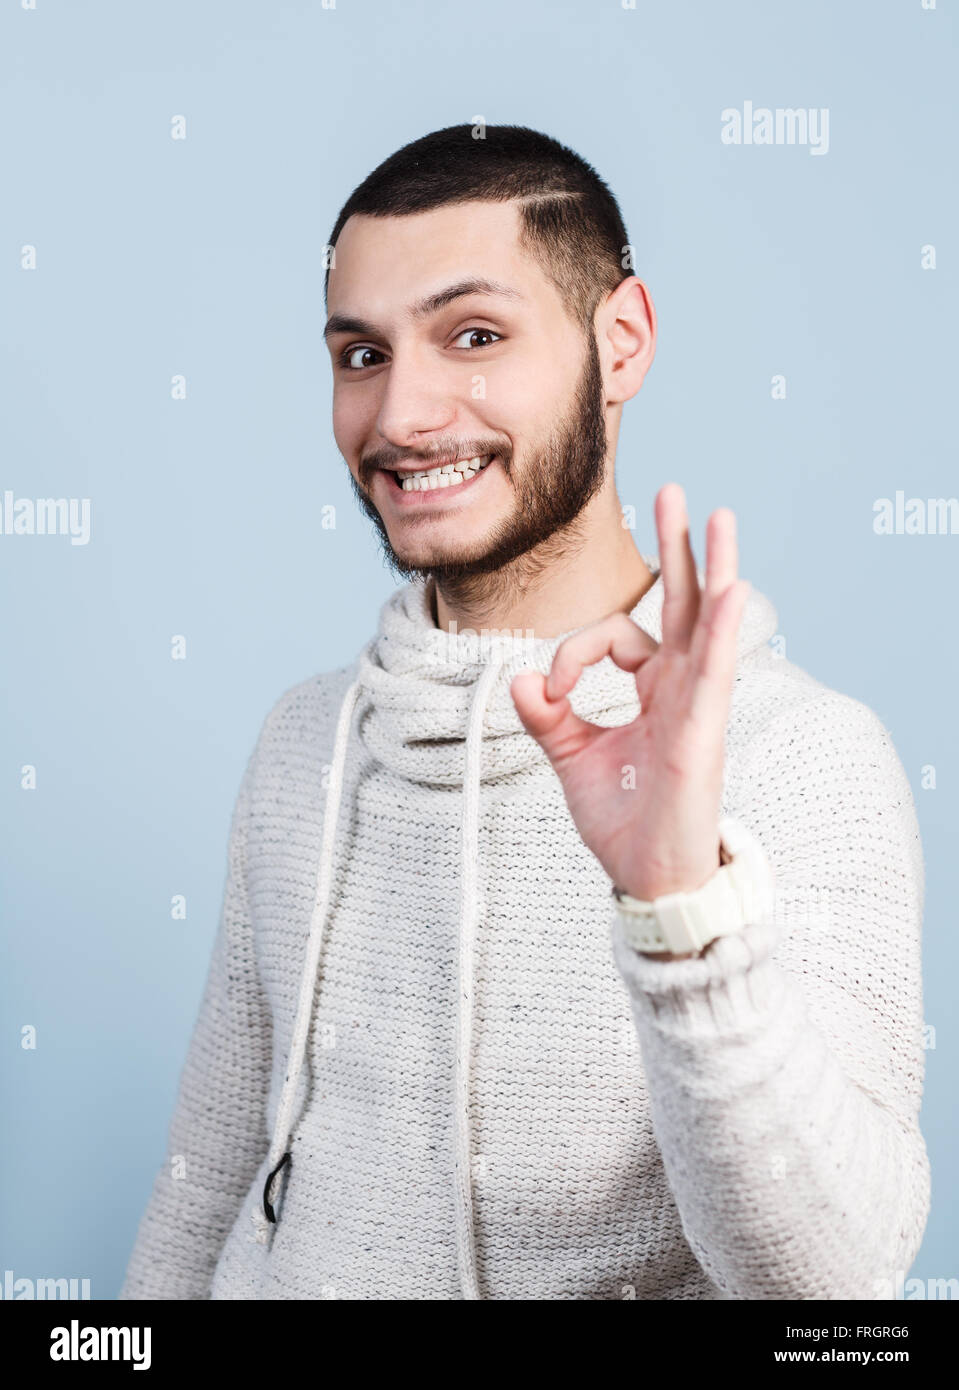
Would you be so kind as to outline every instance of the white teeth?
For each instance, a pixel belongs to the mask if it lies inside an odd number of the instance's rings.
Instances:
[[[472,477],[491,461],[492,456],[480,456],[472,459],[459,461],[430,470],[422,470],[405,475],[400,484],[403,490],[433,490],[439,487],[455,486]]]

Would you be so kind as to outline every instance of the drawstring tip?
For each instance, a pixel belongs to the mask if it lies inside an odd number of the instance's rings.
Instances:
[[[288,1150],[267,1176],[263,1189],[262,1202],[253,1210],[252,1217],[255,1233],[255,1242],[261,1245],[267,1245],[270,1240],[271,1227],[275,1227],[277,1218],[271,1199],[271,1189],[280,1172],[291,1160],[291,1154]]]

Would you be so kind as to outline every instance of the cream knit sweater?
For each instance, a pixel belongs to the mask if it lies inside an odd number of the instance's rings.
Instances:
[[[605,872],[578,836],[554,771],[515,713],[508,683],[524,665],[546,672],[561,638],[479,641],[434,627],[427,584],[417,579],[384,603],[376,636],[349,667],[296,684],[269,712],[242,781],[232,826],[224,905],[202,1004],[182,1075],[168,1143],[119,1296],[123,1299],[821,1299],[882,1296],[916,1257],[929,1209],[929,1165],[918,1123],[923,1071],[920,947],[924,868],[912,794],[887,730],[868,706],[824,686],[771,649],[776,611],[755,589],[744,613],[726,746],[723,811],[763,847],[776,890],[762,917],[688,961],[643,958],[622,940]],[[622,724],[638,714],[633,677],[606,660],[586,670],[571,698],[576,713],[602,724]],[[658,640],[663,596],[657,556],[643,556],[656,578],[631,617]]]

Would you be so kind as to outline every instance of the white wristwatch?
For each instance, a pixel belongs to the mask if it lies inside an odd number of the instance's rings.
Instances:
[[[713,940],[738,931],[772,911],[774,888],[772,871],[764,852],[755,837],[736,821],[727,816],[719,821],[722,864],[702,887],[692,892],[677,892],[646,901],[633,898],[614,885],[612,895],[625,940],[637,950],[645,953],[680,954],[700,951]]]

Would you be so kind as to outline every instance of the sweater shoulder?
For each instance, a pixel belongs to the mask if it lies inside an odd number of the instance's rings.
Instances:
[[[285,689],[276,699],[263,720],[249,763],[247,773],[251,799],[255,804],[273,783],[279,782],[293,788],[304,776],[311,782],[332,760],[337,722],[343,699],[357,672],[357,659],[331,671],[315,674]]]
[[[817,744],[837,746],[868,740],[892,746],[892,736],[879,714],[865,701],[827,685],[796,664],[767,650],[756,660],[739,667],[730,706],[730,735],[742,760],[756,755],[765,756],[771,747],[788,748],[792,756],[811,749]]]
[[[291,741],[296,744],[311,743],[328,733],[332,736],[342,701],[356,673],[358,663],[354,661],[328,672],[317,673],[289,687],[280,694],[264,719],[259,741],[270,744]]]
[[[735,686],[728,735],[730,753],[727,788],[729,802],[747,815],[761,813],[782,821],[806,820],[818,836],[826,835],[827,827],[863,817],[876,830],[894,823],[904,843],[918,844],[918,827],[911,785],[890,730],[874,708],[861,699],[831,687],[784,658],[774,658],[740,674]]]

